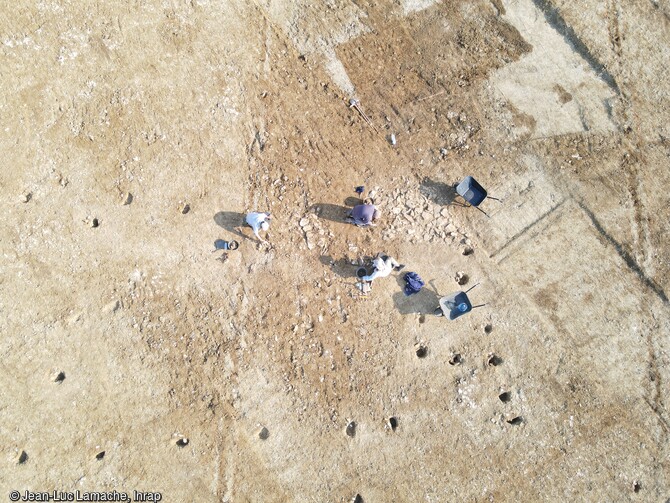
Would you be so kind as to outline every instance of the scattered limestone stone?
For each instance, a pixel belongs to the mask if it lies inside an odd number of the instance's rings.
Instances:
[[[461,286],[466,284],[467,283],[469,279],[468,275],[461,271],[458,271],[455,276],[455,281]]]
[[[358,282],[357,284],[356,282],[356,287],[364,294],[368,294],[371,290],[371,286],[369,282]]]
[[[116,299],[107,304],[103,307],[103,312],[105,313],[109,313],[114,312],[118,310],[120,306],[120,300]]]

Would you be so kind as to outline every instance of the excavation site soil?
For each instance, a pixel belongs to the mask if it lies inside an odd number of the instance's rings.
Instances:
[[[0,500],[41,492],[122,494],[139,501],[137,491],[152,492],[169,502],[307,502],[670,501],[670,246],[670,2],[666,0],[455,0],[254,0],[18,1],[0,11],[0,206]],[[372,227],[356,227],[345,220],[362,184],[382,214]],[[381,252],[406,266],[366,286],[355,274]],[[456,319],[435,315],[440,298],[472,288],[467,294],[475,308]],[[465,203],[454,186],[471,175],[490,195],[476,208]],[[273,214],[264,244],[242,222],[251,210]],[[406,272],[416,272],[426,284],[413,296],[403,292]],[[222,249],[218,240],[240,243],[236,250]]]

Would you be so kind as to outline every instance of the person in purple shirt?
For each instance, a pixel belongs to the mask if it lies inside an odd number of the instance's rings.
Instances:
[[[347,220],[349,222],[355,225],[363,227],[364,226],[373,225],[372,222],[380,218],[381,215],[379,210],[374,205],[372,199],[368,198],[363,204],[355,206],[351,211]]]

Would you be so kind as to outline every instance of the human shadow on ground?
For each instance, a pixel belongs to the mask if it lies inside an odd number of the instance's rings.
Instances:
[[[454,205],[463,206],[462,202],[456,202],[456,198],[459,197],[454,185],[449,185],[442,182],[437,182],[427,177],[423,179],[420,185],[420,193],[435,203],[442,206],[449,205]]]
[[[361,198],[353,196],[349,196],[351,197],[347,197],[344,201],[344,204],[348,207],[352,208],[356,206],[364,203],[364,202]]]
[[[329,255],[324,255],[319,258],[321,263],[331,268],[334,273],[343,278],[356,278],[356,271],[359,266],[353,265],[345,258],[341,258],[337,260],[333,259],[333,257]]]
[[[222,211],[214,214],[214,221],[226,230],[242,238],[252,240],[252,238],[241,232],[241,227],[245,226],[245,214],[238,212]]]
[[[350,210],[346,207],[328,203],[318,203],[309,208],[321,219],[324,219],[339,223],[348,223],[346,219]]]
[[[322,255],[319,259],[321,263],[329,267],[338,275],[343,278],[358,279],[356,272],[360,267],[364,267],[367,269],[367,273],[370,274],[373,270],[372,263],[375,257],[367,256],[361,257],[365,265],[363,266],[357,265],[352,265],[350,261],[343,257],[337,260],[333,259],[333,257],[329,255]]]
[[[404,279],[405,271],[404,271],[396,277],[401,290],[393,295],[393,301],[400,314],[432,314],[439,306],[439,297],[431,281],[430,286],[426,285],[417,293],[407,297],[404,293],[404,288],[406,284]]]

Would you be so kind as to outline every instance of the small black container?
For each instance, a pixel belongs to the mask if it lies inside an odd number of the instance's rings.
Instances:
[[[239,243],[238,242],[233,240],[231,241],[226,241],[222,239],[219,239],[215,241],[214,246],[215,244],[215,249],[220,250],[218,249],[227,250],[235,250],[239,247]]]

